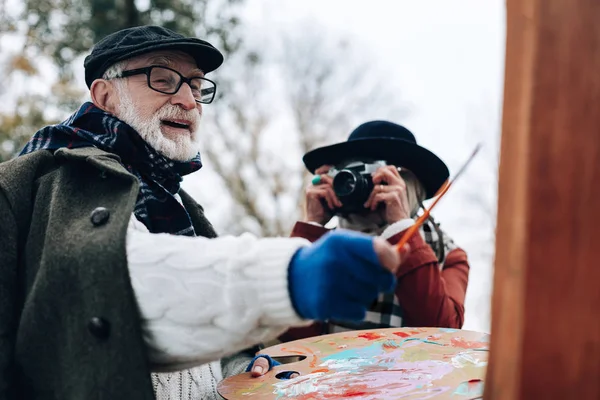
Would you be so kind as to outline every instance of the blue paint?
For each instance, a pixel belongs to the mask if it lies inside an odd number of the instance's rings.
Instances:
[[[360,358],[365,358],[370,359],[374,357],[379,356],[384,353],[383,343],[379,342],[366,347],[354,349],[350,349],[335,353],[323,358],[324,361],[333,360],[339,361],[340,360],[346,360]]]
[[[449,333],[454,333],[459,331],[459,329],[449,328],[440,328],[441,333],[442,332]]]
[[[470,396],[482,396],[484,392],[484,382],[481,380],[475,380],[473,381],[469,381],[461,383],[457,388],[453,394],[455,395]]]
[[[403,339],[403,340],[400,344],[400,345],[405,342],[410,341],[420,341],[424,343],[442,346],[446,346],[445,345],[437,342],[430,341],[425,339],[417,338],[405,338],[407,339]]]
[[[324,361],[332,360],[339,361],[355,359],[370,359],[385,354],[384,346],[388,348],[400,348],[403,343],[410,341],[418,341],[429,344],[444,346],[444,344],[420,338],[405,338],[399,342],[392,340],[387,340],[384,342],[376,342],[369,346],[355,349],[349,349],[335,353],[323,358]]]

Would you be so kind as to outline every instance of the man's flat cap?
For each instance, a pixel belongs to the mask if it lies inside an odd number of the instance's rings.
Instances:
[[[112,33],[101,40],[94,46],[91,53],[84,59],[85,77],[86,83],[89,88],[93,81],[100,78],[108,68],[117,62],[154,51],[163,50],[181,50],[194,58],[198,67],[206,74],[218,68],[223,63],[223,55],[211,44],[198,38],[186,37],[163,27],[155,26],[140,26],[125,29]]]

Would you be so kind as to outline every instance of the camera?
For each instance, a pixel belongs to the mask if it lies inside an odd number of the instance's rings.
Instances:
[[[374,186],[372,180],[372,173],[381,167],[387,165],[385,161],[377,161],[370,163],[358,162],[354,162],[347,165],[342,169],[333,169],[328,172],[333,178],[332,184],[334,192],[341,202],[343,206],[335,211],[340,214],[361,213],[364,209],[364,204],[367,200]]]

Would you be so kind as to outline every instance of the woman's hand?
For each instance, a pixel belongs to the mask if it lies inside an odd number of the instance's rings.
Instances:
[[[315,222],[324,225],[331,220],[334,214],[333,210],[342,206],[341,202],[334,193],[332,185],[333,178],[327,174],[333,166],[325,165],[318,168],[315,172],[315,177],[306,190],[306,222]]]
[[[389,225],[400,220],[410,218],[410,208],[408,200],[406,184],[400,175],[398,170],[395,166],[389,165],[378,168],[372,176],[374,187],[367,201],[365,202],[364,207],[374,212],[378,207],[383,206],[382,214],[385,220]]]

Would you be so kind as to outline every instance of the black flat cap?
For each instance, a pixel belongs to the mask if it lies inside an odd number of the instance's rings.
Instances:
[[[86,84],[89,88],[94,80],[100,78],[108,68],[117,62],[147,53],[160,50],[178,50],[186,52],[194,58],[198,67],[206,74],[218,68],[223,63],[223,55],[211,44],[198,38],[186,37],[163,27],[155,26],[141,26],[124,29],[113,33],[100,40],[93,48],[91,54],[85,58],[84,63]]]

